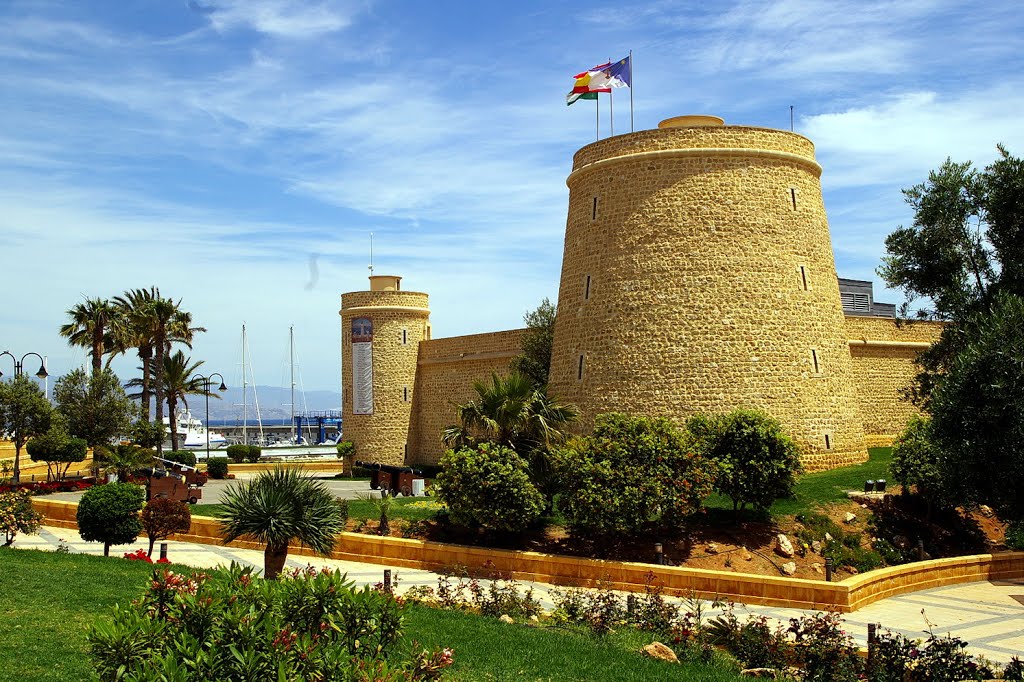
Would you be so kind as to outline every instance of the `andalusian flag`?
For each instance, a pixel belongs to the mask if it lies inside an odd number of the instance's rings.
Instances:
[[[580,99],[589,100],[597,100],[598,96],[597,92],[569,92],[566,97],[568,107]]]

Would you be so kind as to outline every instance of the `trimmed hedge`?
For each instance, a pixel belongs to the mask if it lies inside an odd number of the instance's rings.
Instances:
[[[225,457],[211,457],[207,463],[207,471],[210,477],[214,479],[223,479],[227,478],[229,466],[229,460]]]

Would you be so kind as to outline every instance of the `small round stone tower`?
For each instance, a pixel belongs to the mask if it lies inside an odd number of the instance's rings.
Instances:
[[[345,293],[341,295],[342,349],[343,437],[356,445],[356,459],[401,465],[405,462],[416,373],[419,341],[430,338],[428,294],[400,290],[401,276],[370,276],[370,290]]]
[[[570,195],[550,380],[552,393],[580,407],[587,425],[599,413],[614,411],[669,416],[680,422],[696,412],[719,413],[742,407],[759,408],[778,418],[803,447],[805,468],[830,468],[867,459],[836,273],[813,144],[801,135],[779,130],[725,125],[720,117],[681,117],[661,122],[659,128],[600,140],[577,151],[567,183]]]

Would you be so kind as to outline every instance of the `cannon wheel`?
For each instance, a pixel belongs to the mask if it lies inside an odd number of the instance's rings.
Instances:
[[[194,505],[198,503],[198,498],[194,496],[193,496],[188,499],[189,504]]]
[[[406,485],[402,487],[401,492],[402,495],[407,497],[412,495],[412,490],[411,485],[406,484]]]
[[[375,490],[379,489],[379,484],[371,479],[370,485],[371,489]]]

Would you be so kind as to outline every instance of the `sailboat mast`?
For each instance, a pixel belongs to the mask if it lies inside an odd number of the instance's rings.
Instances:
[[[247,433],[247,407],[246,396],[247,392],[246,387],[247,382],[246,371],[246,327],[243,321],[242,330],[242,362],[243,404],[243,423],[242,440],[243,444],[248,444]]]
[[[289,349],[290,359],[291,415],[291,422],[295,431],[295,435],[294,442],[298,445],[300,434],[295,418],[295,398],[294,351],[294,341],[293,324],[289,328]]]

